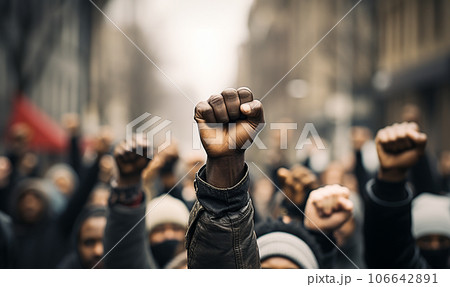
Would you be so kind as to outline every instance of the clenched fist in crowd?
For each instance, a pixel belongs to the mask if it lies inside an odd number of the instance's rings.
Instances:
[[[384,128],[378,131],[375,141],[380,164],[380,170],[378,176],[380,179],[393,182],[405,180],[407,174],[407,170],[413,166],[424,153],[427,140],[427,136],[423,133],[420,132],[417,124],[404,122],[400,124],[396,124]]]
[[[304,224],[309,230],[318,231],[320,230],[326,233],[330,233],[342,226],[345,222],[351,218],[353,210],[353,203],[349,200],[350,192],[348,188],[338,185],[328,185],[311,192],[306,204]]]
[[[296,165],[290,169],[282,168],[278,169],[277,174],[280,181],[282,190],[291,201],[297,205],[303,204],[306,199],[308,192],[315,189],[319,187],[318,179],[313,172],[304,166]]]
[[[143,154],[147,154],[146,140],[144,139],[140,143],[134,138],[129,150],[127,147],[127,143],[124,141],[119,144],[115,147],[114,153],[114,157],[118,168],[119,174],[117,181],[118,187],[125,187],[137,184],[141,181],[141,175],[143,171],[147,165],[149,161],[147,157],[139,155],[135,152],[138,150],[142,150]]]
[[[213,95],[206,101],[201,102],[196,105],[194,117],[198,124],[200,138],[208,156],[206,171],[207,181],[217,187],[231,187],[242,177],[242,173],[244,169],[244,152],[251,144],[256,136],[264,126],[263,108],[261,102],[253,99],[253,93],[247,88],[240,88],[238,89],[226,89],[221,94]]]

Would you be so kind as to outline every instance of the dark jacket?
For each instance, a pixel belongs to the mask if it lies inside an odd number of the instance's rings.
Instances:
[[[157,268],[156,264],[150,253],[148,246],[148,241],[145,224],[146,209],[145,200],[145,195],[141,190],[139,185],[123,189],[119,188],[113,188],[111,196],[117,198],[127,197],[131,198],[136,197],[137,194],[141,194],[141,202],[136,206],[128,206],[119,202],[113,202],[110,200],[104,239],[104,248],[106,257],[104,258],[105,268],[114,269],[134,269]],[[123,194],[126,196],[121,196]]]
[[[198,199],[191,211],[186,239],[186,245],[188,252],[188,268],[257,268],[261,267],[253,220],[254,212],[248,191],[249,181],[248,166],[246,165],[246,172],[244,177],[234,186],[230,188],[216,188],[206,182],[205,166],[199,170],[194,183]]]
[[[74,226],[72,234],[72,251],[67,255],[63,259],[58,265],[58,269],[83,269],[90,268],[83,263],[80,256],[78,247],[79,243],[80,235],[80,231],[84,222],[90,218],[95,217],[106,217],[106,208],[102,207],[92,206],[86,206],[83,210],[78,217]]]
[[[89,169],[81,184],[70,199],[66,208],[62,214],[54,218],[50,212],[38,223],[31,225],[24,224],[17,216],[13,218],[14,232],[13,255],[14,253],[14,268],[55,268],[67,251],[70,240],[70,235],[76,219],[83,207],[89,196],[90,192],[97,182],[99,167],[98,159]],[[17,210],[14,206],[12,210]],[[14,204],[18,204],[16,200]]]
[[[405,182],[395,183],[385,182],[375,179],[368,182],[366,187],[365,206],[365,222],[364,226],[365,246],[365,257],[368,268],[376,268],[380,269],[391,268],[402,268],[406,269],[429,268],[429,266],[423,257],[422,257],[411,232],[412,221],[411,204],[413,193]]]

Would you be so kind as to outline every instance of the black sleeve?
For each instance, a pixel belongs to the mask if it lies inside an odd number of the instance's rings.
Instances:
[[[79,186],[75,191],[71,197],[66,208],[63,212],[58,219],[58,222],[62,232],[62,236],[69,236],[72,230],[74,224],[78,216],[89,197],[90,193],[97,183],[98,179],[99,169],[99,158],[97,158],[90,168],[87,169],[85,174]]]
[[[195,184],[198,200],[191,211],[186,239],[186,244],[188,251],[188,268],[260,268],[260,261],[253,221],[254,212],[248,192],[249,185],[248,166],[246,165],[246,174],[235,186],[226,189],[214,187],[206,182],[205,171],[205,166],[201,168],[196,177]]]
[[[365,257],[368,268],[405,268],[409,269],[428,268],[426,261],[422,258],[411,232],[412,221],[411,208],[411,202],[413,195],[411,190],[405,182],[393,183],[385,182],[377,179],[373,179],[367,183],[365,201],[365,222],[364,226],[365,248]]]
[[[82,174],[82,167],[81,158],[82,158],[80,149],[79,144],[79,138],[78,136],[74,136],[70,138],[69,153],[69,164],[79,176]]]
[[[120,203],[115,200],[110,200],[104,239],[105,256],[105,267],[111,269],[139,269],[156,268],[156,264],[152,260],[150,256],[149,251],[146,233],[145,220],[146,213],[145,194],[140,190],[140,186],[136,185],[125,189],[112,188],[111,198],[136,198],[136,195],[141,195],[141,202],[136,206],[128,206]]]

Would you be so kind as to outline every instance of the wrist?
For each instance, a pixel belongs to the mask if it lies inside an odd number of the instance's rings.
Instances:
[[[118,188],[127,188],[132,186],[139,185],[141,180],[141,176],[139,175],[134,176],[120,177],[119,176],[116,183]]]
[[[226,188],[231,187],[235,185],[243,178],[245,171],[245,157],[243,152],[235,155],[231,155],[222,157],[208,157],[206,165],[206,181],[210,184],[217,187],[222,188]]]
[[[386,169],[380,168],[378,172],[377,178],[383,181],[390,182],[402,182],[406,180],[407,175],[407,171],[402,169]]]

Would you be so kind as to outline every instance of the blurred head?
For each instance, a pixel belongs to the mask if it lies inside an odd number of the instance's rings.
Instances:
[[[32,189],[30,189],[23,192],[19,198],[18,203],[18,211],[19,219],[23,222],[27,224],[33,224],[38,222],[44,218],[46,207],[46,200],[40,192]]]
[[[108,205],[108,201],[110,194],[110,190],[108,186],[104,184],[98,184],[93,190],[87,203],[88,205],[95,206],[101,206],[105,207]]]
[[[261,264],[262,268],[269,269],[315,269],[319,268],[319,263],[316,255],[318,250],[313,240],[303,227],[299,224],[292,223],[288,224],[278,221],[269,220],[256,226],[257,240],[259,249]]]
[[[28,146],[32,136],[32,132],[30,128],[27,124],[23,123],[16,123],[11,127],[10,131],[10,135],[12,147],[12,149],[16,154],[20,155],[24,153],[28,148]]]
[[[450,257],[450,198],[446,196],[423,193],[415,199],[414,198],[412,211],[413,221],[413,234],[420,249],[422,254],[430,265],[434,268],[449,268],[448,264]]]
[[[146,228],[147,228],[149,244],[151,252],[160,268],[162,268],[172,259],[176,256],[179,246],[183,244],[189,216],[189,211],[183,202],[169,195],[164,195],[154,199],[147,204],[147,211],[152,215],[146,217]]]
[[[37,223],[47,218],[50,214],[50,201],[51,191],[49,190],[49,186],[44,180],[38,179],[27,179],[22,181],[18,184],[13,192],[11,199],[11,213],[15,219],[22,223],[30,225]]]
[[[67,197],[70,197],[74,191],[78,182],[78,177],[73,169],[69,165],[65,164],[56,164],[49,169],[46,174],[45,177],[51,181],[56,187],[60,193]]]
[[[101,259],[104,253],[104,248],[103,244],[104,232],[106,224],[106,209],[102,208],[87,208],[80,217],[80,220],[77,241],[77,251],[83,268],[93,268]],[[103,268],[103,262],[100,262],[95,268]]]

